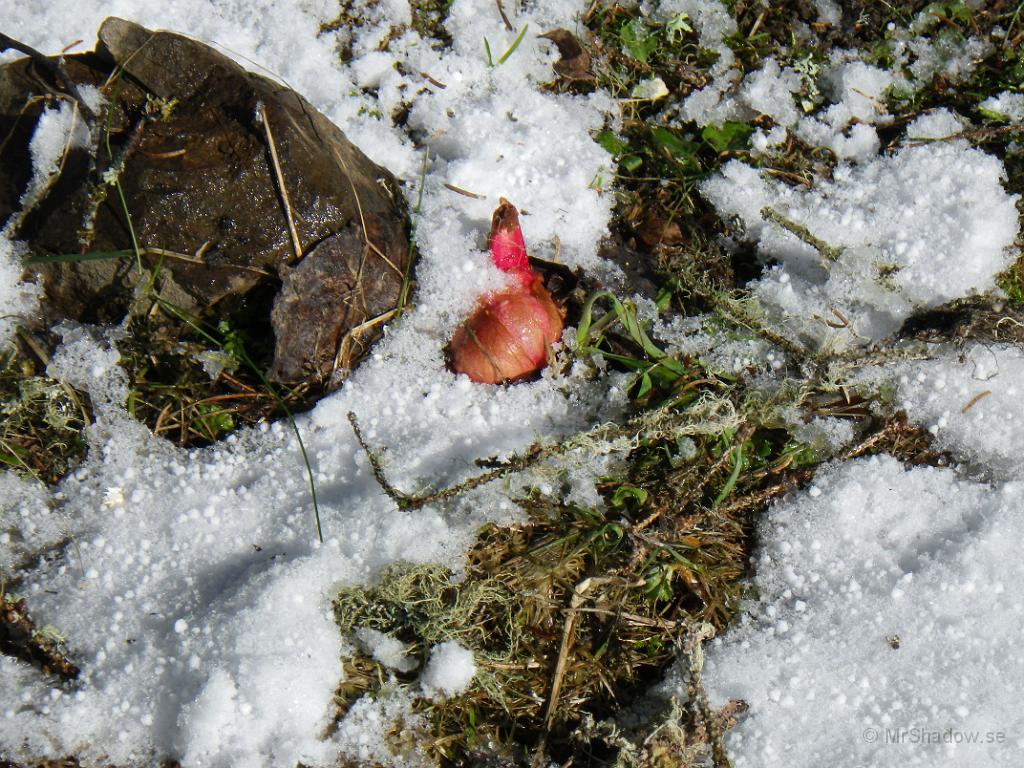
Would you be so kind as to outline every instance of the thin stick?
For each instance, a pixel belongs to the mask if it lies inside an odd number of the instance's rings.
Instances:
[[[464,196],[475,199],[486,199],[486,195],[476,193],[469,191],[448,183],[445,183],[443,186],[451,191]]]
[[[587,577],[574,588],[563,629],[559,652],[552,678],[552,682],[544,719],[544,728],[534,754],[533,765],[536,768],[544,763],[544,753],[548,736],[551,730],[571,649],[575,636],[575,628],[587,590],[592,586],[610,580],[606,578]]]
[[[503,7],[502,0],[496,0],[497,9],[505,26],[508,31],[513,31],[514,28],[506,14]]]
[[[962,413],[965,414],[977,403],[984,398],[992,394],[991,390],[984,390],[975,396],[963,406]]]
[[[532,445],[524,453],[515,455],[491,470],[439,491],[420,495],[408,494],[396,488],[389,482],[383,469],[383,464],[366,443],[354,413],[349,412],[348,417],[358,442],[368,456],[375,478],[387,495],[403,510],[414,510],[433,503],[442,502],[499,478],[524,470],[546,458],[573,450],[578,447],[598,442],[609,443],[625,439],[634,447],[644,434],[649,434],[653,427],[653,419],[668,409],[663,407],[634,417],[624,424],[601,423],[559,442]],[[698,486],[697,491],[701,490],[710,478],[732,455],[731,448],[719,460]],[[753,425],[740,426],[735,439],[736,443],[742,443],[753,431]],[[621,450],[610,446],[608,451]],[[678,417],[686,417],[684,412]]]
[[[350,328],[339,342],[332,368],[332,373],[336,371],[346,362],[349,346],[357,335],[364,331],[386,322],[397,315],[400,309],[396,308],[368,320],[354,327]]]
[[[776,224],[816,250],[823,259],[827,268],[829,262],[836,262],[843,253],[843,248],[834,246],[814,236],[806,226],[796,223],[771,207],[767,206],[761,209],[760,213],[763,218]]]
[[[56,57],[56,61],[41,53],[35,49],[0,32],[0,52],[10,49],[15,50],[28,56],[62,83],[68,93],[78,104],[81,111],[87,122],[91,123],[95,121],[97,115],[86,102],[78,89],[77,85],[68,74],[60,57]]]
[[[445,501],[467,491],[509,474],[525,469],[537,461],[556,452],[562,446],[533,446],[524,454],[515,456],[499,467],[468,479],[463,482],[436,492],[422,495],[414,495],[403,492],[391,485],[384,472],[381,460],[369,447],[364,438],[354,413],[349,412],[348,417],[358,442],[368,457],[375,478],[383,490],[396,504],[401,510],[415,510],[430,504]]]
[[[335,146],[333,152],[335,156],[342,168],[351,187],[356,204],[365,243],[371,250],[400,276],[404,279],[406,273],[397,267],[371,239],[367,228],[360,197],[347,164]]]
[[[302,257],[302,249],[298,234],[294,224],[291,206],[270,124],[264,105],[260,102],[257,108],[260,121],[264,128],[277,184],[282,200],[286,219],[293,248],[294,258],[291,263],[299,261]]]
[[[387,496],[395,502],[399,509],[405,510],[409,508],[411,497],[395,488],[388,481],[379,457],[371,451],[363,435],[355,414],[350,411],[347,415],[358,443],[363,449],[366,454],[375,479]]]

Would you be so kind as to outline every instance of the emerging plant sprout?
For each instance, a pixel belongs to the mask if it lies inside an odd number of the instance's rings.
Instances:
[[[473,313],[457,330],[450,345],[451,367],[457,373],[464,373],[475,382],[492,384],[515,381],[532,375],[547,364],[550,346],[561,337],[563,326],[563,313],[544,285],[542,277],[535,272],[529,262],[516,208],[503,197],[493,215],[489,246],[493,264],[514,277],[513,284],[502,292],[485,296]]]

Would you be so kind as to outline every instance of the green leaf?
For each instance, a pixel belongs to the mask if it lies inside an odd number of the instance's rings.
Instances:
[[[665,353],[656,346],[649,338],[643,329],[636,315],[635,307],[630,303],[619,302],[616,298],[613,302],[614,310],[624,329],[635,342],[640,345],[648,356],[656,361],[665,357]]]
[[[624,507],[629,500],[631,499],[641,505],[645,504],[649,495],[644,489],[628,483],[624,483],[616,488],[614,493],[611,496],[611,507]]]
[[[621,166],[627,171],[631,172],[637,170],[642,165],[643,161],[641,157],[636,155],[629,155],[621,159]]]
[[[695,162],[695,156],[699,148],[696,143],[676,136],[672,131],[662,127],[654,127],[651,132],[656,144],[670,154],[675,159],[686,164]]]
[[[648,371],[640,375],[637,391],[634,397],[635,400],[639,400],[649,393],[653,387],[652,379]]]
[[[683,12],[676,12],[668,21],[665,25],[665,35],[670,43],[674,43],[680,40],[688,34],[695,32],[689,22],[689,16]]]
[[[746,148],[750,136],[753,132],[753,127],[747,123],[727,121],[721,126],[708,125],[702,132],[702,138],[718,152],[722,152]]]
[[[233,416],[230,411],[225,410],[211,404],[202,404],[197,405],[197,409],[201,415],[196,419],[205,429],[211,437],[215,438],[220,435],[232,430],[235,426]]]
[[[526,24],[519,33],[509,48],[497,61],[497,65],[503,64],[514,52],[518,47],[523,39],[528,28],[528,24]]]
[[[601,527],[596,533],[605,542],[613,546],[621,542],[625,535],[622,526],[614,523],[610,523]]]
[[[588,299],[583,308],[577,331],[576,339],[578,347],[584,347],[589,339],[590,330],[593,320],[593,308],[595,304],[599,299],[608,297],[615,298],[610,291],[604,290],[593,293]]]
[[[743,444],[739,444],[736,448],[733,455],[734,465],[733,469],[727,481],[715,499],[713,505],[716,506],[722,502],[733,490],[745,463],[743,452]]]
[[[979,106],[978,110],[981,115],[987,119],[994,122],[1005,123],[1010,122],[1010,117],[1003,113],[983,107]]]
[[[619,34],[621,43],[630,56],[644,64],[648,63],[651,54],[657,49],[659,42],[657,38],[647,26],[642,19],[636,18],[622,26]]]
[[[596,137],[597,143],[610,154],[614,156],[618,156],[624,153],[628,148],[628,144],[623,141],[610,130],[602,130]]]
[[[647,597],[653,601],[664,600],[670,600],[673,595],[671,583],[673,574],[672,568],[661,564],[654,564],[647,569],[643,575],[644,582],[643,589]]]
[[[673,292],[669,287],[661,286],[655,298],[655,302],[659,312],[664,312],[670,305]]]

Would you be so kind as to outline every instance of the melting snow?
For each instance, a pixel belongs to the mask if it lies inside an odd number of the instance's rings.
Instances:
[[[1001,184],[1005,174],[1001,162],[961,140],[909,145],[860,165],[839,164],[831,182],[821,181],[808,191],[765,178],[755,168],[735,160],[725,166],[721,175],[703,183],[702,191],[724,217],[737,217],[745,227],[745,237],[757,243],[763,258],[778,261],[752,288],[796,335],[837,349],[878,340],[896,331],[910,314],[969,294],[994,289],[996,274],[1010,265],[1017,256],[1011,249],[1018,233],[1017,196],[1007,195]],[[761,212],[767,207],[808,230],[814,237],[843,252],[833,261],[777,224],[766,221]],[[957,123],[939,114],[907,126],[907,136],[917,138],[954,133]]]
[[[455,324],[483,292],[503,281],[482,250],[496,198],[503,194],[524,209],[524,231],[533,252],[551,258],[560,240],[560,257],[569,264],[597,267],[596,242],[605,229],[612,201],[588,185],[611,160],[589,135],[602,121],[607,97],[571,97],[539,92],[537,83],[551,78],[552,47],[530,35],[500,68],[485,65],[482,36],[498,51],[509,44],[497,13],[485,18],[472,3],[456,3],[451,12],[455,51],[440,53],[411,31],[393,45],[398,58],[365,57],[348,70],[338,61],[334,38],[316,29],[337,10],[329,3],[87,2],[56,20],[46,7],[0,9],[4,30],[43,50],[57,50],[76,38],[90,39],[107,12],[217,41],[250,67],[257,60],[311,98],[378,160],[406,179],[414,201],[422,181],[417,304],[338,393],[298,420],[313,467],[326,542],[317,544],[305,471],[294,437],[284,423],[239,432],[210,450],[183,451],[154,436],[124,413],[126,382],[110,332],[67,325],[48,372],[90,392],[98,408],[86,463],[51,492],[4,475],[0,563],[35,563],[20,585],[38,623],[59,625],[83,671],[75,690],[52,689],[34,670],[7,657],[0,658],[0,751],[19,760],[76,753],[86,764],[146,764],[173,755],[188,766],[321,765],[386,749],[372,742],[370,720],[410,714],[408,699],[356,705],[331,739],[323,739],[332,719],[345,646],[329,609],[337,586],[367,581],[394,560],[444,562],[457,570],[478,526],[487,520],[508,520],[517,512],[499,488],[482,488],[451,508],[399,512],[376,484],[348,423],[348,412],[357,414],[368,442],[384,454],[390,480],[410,492],[445,486],[476,472],[474,458],[501,456],[602,420],[620,408],[622,396],[572,375],[507,388],[479,387],[444,370],[442,350]],[[472,660],[441,646],[429,665],[423,685],[431,695],[456,694],[472,679]],[[381,115],[404,92],[420,91],[408,123],[429,151],[429,161]],[[536,29],[574,25],[575,6],[563,3],[518,19]],[[4,315],[33,311],[34,288],[4,279]],[[402,20],[393,3],[379,5],[377,23],[355,33],[357,49]],[[593,497],[592,460],[585,458],[571,483],[574,495]],[[15,245],[0,239],[0,270],[16,278]],[[446,182],[488,197],[477,201],[448,190]],[[377,642],[374,648],[401,667],[401,654]],[[432,93],[422,71],[448,87]]]
[[[747,603],[740,624],[708,645],[704,678],[715,706],[739,698],[751,705],[749,714],[726,741],[737,768],[836,766],[990,766],[1015,764],[1024,749],[1024,715],[1015,703],[1024,671],[1018,631],[1024,619],[1024,601],[1015,592],[1024,570],[1016,551],[1024,528],[1024,485],[1016,482],[993,486],[964,481],[953,470],[928,468],[906,469],[889,456],[829,466],[820,471],[809,489],[774,507],[760,525],[762,544],[755,560],[757,599]],[[681,692],[675,677],[665,687]]]
[[[524,7],[512,32],[470,0],[455,0],[449,22],[453,48],[441,52],[408,28],[409,6],[401,0],[366,3],[364,27],[320,33],[338,9],[329,1],[81,0],[72,14],[43,3],[0,7],[3,31],[47,52],[92,36],[108,13],[213,40],[249,67],[265,67],[306,95],[368,153],[406,181],[412,201],[422,190],[417,303],[338,393],[298,420],[315,473],[327,541],[316,543],[304,470],[294,437],[283,423],[237,433],[210,450],[182,451],[153,436],[124,412],[126,381],[113,346],[118,330],[65,326],[49,373],[90,392],[97,407],[86,462],[55,489],[0,474],[0,569],[30,566],[21,587],[39,624],[54,624],[68,637],[83,678],[72,690],[51,688],[32,667],[0,655],[0,755],[26,760],[76,753],[86,764],[148,764],[170,755],[188,766],[328,766],[341,758],[413,765],[423,758],[415,744],[428,726],[408,695],[390,687],[357,702],[327,738],[342,658],[358,645],[392,668],[410,672],[419,664],[396,639],[364,630],[342,639],[331,616],[330,600],[339,585],[367,582],[394,560],[439,561],[457,569],[478,525],[517,514],[504,491],[486,486],[447,508],[399,512],[376,484],[346,419],[354,411],[394,483],[408,492],[451,484],[475,472],[473,459],[509,453],[615,415],[624,399],[614,380],[593,383],[574,373],[507,388],[478,387],[445,371],[441,351],[459,317],[503,280],[481,249],[498,195],[519,204],[530,250],[593,271],[609,271],[594,255],[613,201],[597,191],[611,161],[590,134],[617,117],[617,105],[605,95],[572,96],[541,91],[556,53],[532,32],[575,27],[584,5],[557,0]],[[993,344],[878,370],[878,381],[893,383],[897,402],[966,465],[955,469],[905,469],[888,456],[827,466],[808,489],[777,504],[762,522],[756,588],[741,623],[709,647],[705,680],[716,703],[741,696],[752,708],[727,739],[737,766],[1010,765],[1024,749],[1024,723],[1015,697],[1024,677],[1018,638],[1024,605],[1013,590],[1024,574],[1016,550],[1023,535],[1021,468],[1024,358],[1018,349]],[[913,311],[994,286],[994,275],[1011,263],[1019,219],[998,161],[960,140],[906,144],[881,157],[875,126],[890,121],[881,103],[890,88],[913,89],[931,76],[964,77],[987,42],[932,43],[900,31],[893,39],[894,69],[883,70],[840,51],[825,67],[823,108],[807,116],[799,69],[773,58],[743,77],[724,39],[738,30],[725,6],[714,0],[667,0],[648,10],[660,21],[686,18],[717,58],[713,81],[678,108],[699,125],[765,114],[777,124],[752,138],[759,153],[785,142],[790,132],[850,160],[810,190],[789,188],[736,161],[702,188],[724,218],[735,217],[772,266],[753,288],[763,305],[795,334],[828,350],[884,338]],[[717,369],[769,376],[782,362],[763,340],[722,342],[699,333],[699,320],[681,319],[661,329],[679,351],[700,356]],[[18,281],[20,246],[0,236],[0,344],[9,339],[15,318],[37,312],[37,287]],[[419,681],[424,696],[454,696],[471,684],[476,669],[470,651],[446,642],[432,649]],[[49,111],[33,143],[41,180],[77,130],[61,108]],[[834,264],[760,215],[766,205],[843,251]],[[848,422],[819,419],[798,427],[803,438],[831,452],[855,438]],[[963,129],[959,118],[938,110],[905,129],[908,139],[945,138]],[[609,460],[578,457],[569,498],[594,504],[593,482]],[[980,107],[1018,120],[1019,95],[1005,92]],[[527,23],[530,30],[504,65],[488,67],[482,41],[500,56]],[[398,722],[409,751],[400,758],[384,742]],[[822,22],[839,23],[838,3],[815,0]],[[389,117],[407,101],[414,103],[402,130]],[[337,44],[351,46],[353,60],[342,65]],[[467,199],[445,183],[486,197]]]

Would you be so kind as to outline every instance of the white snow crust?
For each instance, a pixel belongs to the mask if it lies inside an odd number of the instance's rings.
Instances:
[[[370,444],[385,455],[390,481],[411,492],[448,485],[477,472],[474,459],[505,455],[612,416],[624,400],[611,379],[593,383],[571,374],[507,388],[475,385],[445,370],[442,351],[454,327],[482,294],[505,283],[483,250],[492,210],[503,195],[522,208],[525,236],[534,254],[566,262],[599,270],[595,242],[605,231],[612,200],[589,184],[611,160],[590,136],[610,106],[606,96],[568,97],[539,91],[557,54],[530,33],[503,65],[488,67],[482,45],[484,35],[499,56],[512,42],[496,13],[485,16],[472,2],[456,2],[449,23],[455,50],[440,52],[410,30],[392,44],[392,56],[369,55],[381,38],[410,14],[406,2],[367,4],[365,29],[320,35],[317,28],[338,10],[326,2],[84,2],[70,8],[17,4],[0,7],[0,27],[44,52],[58,50],[78,38],[91,40],[102,17],[117,13],[150,27],[176,29],[216,43],[246,66],[268,70],[306,95],[372,156],[405,180],[412,203],[422,197],[417,232],[420,255],[416,304],[337,394],[297,420],[314,473],[325,543],[317,543],[305,466],[288,424],[241,431],[209,450],[183,451],[152,435],[124,412],[127,382],[113,344],[118,332],[67,325],[48,373],[90,393],[97,410],[87,461],[55,489],[44,489],[5,475],[0,486],[0,565],[34,563],[19,586],[40,626],[51,624],[68,637],[83,674],[72,690],[53,688],[31,668],[5,657],[0,662],[0,754],[25,761],[74,753],[87,765],[148,764],[170,756],[189,766],[332,765],[342,755],[388,755],[384,762],[405,760],[371,734],[389,732],[392,716],[412,721],[409,697],[357,705],[328,739],[343,654],[353,652],[332,621],[331,598],[343,584],[366,583],[393,561],[443,562],[457,571],[480,523],[514,518],[517,510],[500,487],[483,488],[450,507],[399,512],[376,484],[347,419],[354,411]],[[425,687],[435,695],[455,695],[466,683],[467,662],[443,649]],[[514,18],[534,31],[575,25],[576,4],[560,2]],[[0,296],[5,316],[34,312],[34,287],[5,278]],[[567,486],[580,499],[594,499],[593,476],[607,465],[583,456]],[[401,99],[416,92],[408,129],[427,151],[419,151],[389,117]],[[1,239],[1,276],[17,277],[17,244]],[[550,491],[564,480],[545,470],[518,481]],[[350,34],[356,57],[349,68],[340,63],[335,47],[341,34]],[[378,640],[372,649],[400,669],[408,660]],[[39,173],[60,139],[39,143]],[[443,185],[448,183],[484,197],[468,199]],[[57,128],[58,110],[39,130]]]
[[[1024,655],[1019,648],[1019,628],[1024,618],[1024,601],[1014,591],[1024,569],[1014,550],[1024,529],[1024,487],[1018,481],[993,486],[965,481],[950,469],[918,468],[908,470],[888,456],[825,467],[807,490],[775,506],[761,525],[762,544],[755,561],[757,598],[747,604],[740,624],[708,645],[704,678],[715,706],[739,698],[751,705],[748,717],[726,739],[737,768],[775,766],[990,766],[1014,764],[1024,748],[1024,717],[1013,703],[1024,672]],[[680,693],[678,678],[667,680],[666,689]]]
[[[1001,184],[1005,172],[997,159],[969,146],[962,140],[911,145],[859,165],[839,164],[831,182],[822,181],[809,190],[766,179],[756,169],[737,160],[725,165],[721,175],[704,182],[702,191],[724,217],[737,217],[745,227],[745,237],[756,243],[763,257],[777,262],[752,289],[797,335],[834,349],[876,341],[894,332],[912,312],[995,287],[995,275],[1010,265],[1017,256],[1012,249],[1019,227],[1015,196],[1007,195]],[[761,215],[766,206],[806,229],[816,238],[843,252],[834,260],[824,257],[813,247]],[[907,136],[924,139],[938,119],[944,132],[952,123],[939,115],[907,127]]]
[[[64,635],[83,674],[73,686],[55,687],[32,667],[0,654],[0,759],[31,761],[74,754],[86,765],[144,766],[175,758],[186,768],[329,766],[343,759],[397,766],[422,766],[429,723],[413,709],[415,695],[440,700],[464,693],[477,671],[472,652],[449,641],[417,660],[398,639],[365,628],[341,637],[330,604],[340,586],[370,583],[393,562],[441,562],[457,573],[479,525],[517,517],[510,493],[527,486],[583,504],[600,503],[593,479],[607,472],[615,457],[570,454],[568,470],[545,466],[512,481],[478,488],[450,504],[402,513],[379,488],[347,419],[354,412],[393,484],[409,492],[445,487],[476,473],[475,459],[501,457],[619,415],[626,401],[615,375],[595,382],[579,369],[510,387],[478,386],[445,370],[442,348],[480,295],[506,283],[483,251],[491,213],[501,195],[519,205],[530,252],[608,277],[614,272],[595,255],[612,209],[610,156],[593,141],[594,131],[619,124],[619,105],[603,92],[578,97],[542,90],[558,53],[536,34],[559,26],[577,31],[588,4],[559,0],[521,4],[508,31],[490,5],[455,0],[447,24],[453,46],[441,49],[411,30],[407,0],[356,3],[364,26],[320,33],[339,11],[329,0],[86,0],[46,3],[18,0],[0,6],[0,30],[47,53],[93,36],[110,13],[212,42],[236,60],[293,86],[401,180],[418,209],[416,302],[339,391],[296,420],[314,473],[325,541],[317,541],[302,454],[287,422],[239,431],[211,449],[184,451],[153,435],[125,412],[128,382],[115,347],[120,331],[65,324],[47,373],[90,394],[96,414],[85,462],[55,488],[0,473],[0,570],[18,572],[35,621]],[[810,486],[783,499],[762,519],[751,594],[739,623],[709,645],[703,679],[716,706],[740,697],[751,707],[725,739],[735,765],[760,768],[1013,765],[1024,751],[1024,717],[1016,701],[1024,682],[1020,541],[1024,536],[1024,397],[1024,352],[1008,344],[932,349],[934,359],[878,365],[858,382],[882,390],[957,461],[954,467],[909,469],[887,456],[826,465]],[[772,121],[751,137],[755,156],[769,154],[792,138],[830,149],[840,161],[831,180],[817,179],[809,189],[790,187],[734,160],[700,190],[767,262],[766,273],[750,287],[771,321],[824,354],[884,340],[913,312],[995,287],[995,275],[1017,259],[1018,199],[1004,192],[1001,162],[955,137],[968,123],[945,109],[928,113],[903,130],[903,142],[882,155],[876,126],[892,123],[884,103],[893,90],[912,92],[937,75],[954,83],[968,76],[989,43],[924,34],[937,22],[925,13],[890,38],[893,67],[884,69],[840,50],[818,72],[780,56],[742,73],[725,40],[738,26],[719,0],[666,0],[641,7],[657,21],[684,17],[716,58],[710,83],[674,107],[682,130],[763,116]],[[765,340],[709,334],[698,317],[654,324],[670,351],[699,358],[712,372],[751,376],[769,389],[786,356]],[[343,657],[359,650],[399,673],[423,669],[414,692],[389,683],[332,725]],[[18,321],[38,314],[38,286],[20,280],[24,246],[0,235],[0,345],[8,342]],[[38,189],[54,171],[66,146],[85,141],[68,105],[48,110],[31,143]],[[814,449],[831,456],[857,438],[851,421],[791,414],[787,423]],[[766,205],[842,252],[833,263],[760,214]],[[1021,120],[1020,94],[1005,92],[980,104],[981,111]],[[814,0],[822,24],[840,24],[840,3]],[[522,41],[502,65],[488,66],[482,41],[499,58],[527,25]],[[673,672],[660,690],[684,696],[685,683]]]
[[[442,699],[454,696],[466,690],[476,673],[476,666],[473,653],[453,640],[436,645],[431,649],[429,659],[420,679],[423,690],[430,699]]]

